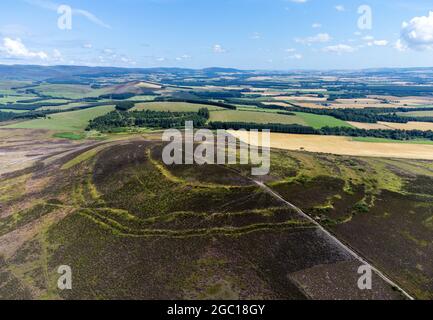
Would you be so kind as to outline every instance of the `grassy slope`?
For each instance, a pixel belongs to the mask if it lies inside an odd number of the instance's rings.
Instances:
[[[83,110],[54,114],[50,116],[50,119],[39,119],[22,122],[7,126],[7,128],[37,129],[44,129],[64,131],[83,131],[87,126],[90,120],[103,115],[109,112],[114,110],[114,106],[102,106]]]

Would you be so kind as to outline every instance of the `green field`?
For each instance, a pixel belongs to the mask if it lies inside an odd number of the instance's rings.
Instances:
[[[366,142],[379,143],[391,143],[410,144],[432,144],[433,146],[433,141],[431,140],[415,140],[417,139],[411,140],[403,140],[405,141],[382,138],[366,137],[354,137],[353,136],[352,141]]]
[[[155,96],[147,95],[138,95],[136,96],[135,96],[126,100],[130,101],[153,101],[155,98]]]
[[[270,123],[293,124],[297,124],[306,125],[305,121],[301,117],[297,116],[283,115],[271,112],[242,111],[236,110],[224,110],[222,111],[215,111],[211,112],[210,121],[233,122],[261,123]]]
[[[144,110],[159,111],[182,112],[197,112],[201,108],[206,108],[211,111],[214,110],[222,110],[221,108],[214,106],[209,105],[197,104],[178,102],[152,102],[148,103],[140,103],[135,106],[132,110]]]
[[[412,112],[404,112],[396,113],[401,116],[414,117],[433,117],[433,111],[416,111]],[[428,106],[431,107],[433,106]]]
[[[312,114],[299,112],[295,112],[295,114],[305,122],[307,126],[314,127],[312,128],[319,129],[327,126],[330,127],[354,127],[352,126],[346,122],[335,118],[330,116]]]
[[[18,101],[22,101],[31,100],[39,97],[35,96],[23,95],[22,96],[18,95],[5,95],[5,97],[1,97],[0,100],[0,104],[8,104],[15,103]]]
[[[89,104],[88,103],[80,102],[67,103],[67,100],[66,103],[62,105],[54,106],[47,106],[36,109],[39,110],[65,110],[65,111],[72,108],[85,106]]]
[[[24,113],[29,111],[27,110],[22,110],[6,109],[0,109],[0,112],[5,112],[20,113]]]
[[[238,110],[228,110],[211,112],[211,117],[210,121],[235,122],[267,123],[296,124],[313,127],[314,128],[319,129],[326,126],[335,127],[352,127],[344,121],[328,116],[317,115],[299,112],[294,112],[294,116],[278,114],[278,110],[260,111],[264,109],[259,109],[256,111],[244,109]]]
[[[6,128],[37,129],[44,129],[60,131],[69,131],[73,132],[82,131],[87,127],[89,121],[95,118],[103,115],[109,112],[114,110],[114,106],[101,106],[88,109],[76,111],[60,113],[51,115],[49,118],[43,119],[38,119],[27,121],[22,122],[6,126]]]
[[[44,84],[33,88],[38,92],[44,95],[62,98],[73,99],[78,99],[88,97],[97,97],[106,93],[106,89],[93,89],[89,86],[85,85],[53,84]]]

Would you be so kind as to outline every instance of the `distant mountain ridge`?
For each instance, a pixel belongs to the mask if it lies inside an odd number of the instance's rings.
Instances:
[[[55,66],[25,65],[0,65],[0,79],[5,80],[37,80],[41,81],[50,80],[70,80],[75,78],[98,77],[122,75],[135,74],[141,75],[160,74],[174,74],[187,76],[190,75],[200,75],[212,76],[220,74],[268,74],[273,75],[277,74],[285,75],[289,74],[318,75],[347,75],[372,76],[378,74],[391,74],[426,73],[430,74],[433,73],[433,67],[407,68],[381,68],[353,70],[290,70],[284,71],[260,70],[244,70],[233,68],[214,67],[199,69],[168,67],[140,68],[104,67],[74,66],[59,65]]]

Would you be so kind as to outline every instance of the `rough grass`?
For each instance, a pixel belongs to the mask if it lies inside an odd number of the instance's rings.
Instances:
[[[85,135],[83,134],[77,133],[65,132],[63,133],[57,133],[53,135],[53,137],[62,139],[75,140],[81,140],[85,138]]]
[[[67,170],[83,162],[93,158],[94,157],[102,150],[108,146],[103,145],[94,148],[83,153],[71,160],[66,163],[62,166],[62,170]]]

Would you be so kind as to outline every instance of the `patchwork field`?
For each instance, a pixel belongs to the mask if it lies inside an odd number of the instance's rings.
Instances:
[[[34,81],[11,81],[6,78],[0,82],[0,184],[0,299],[354,299],[405,299],[401,288],[417,299],[433,299],[433,145],[430,122],[395,123],[391,122],[361,123],[356,121],[405,121],[402,116],[433,117],[432,111],[414,111],[408,108],[433,106],[432,70],[356,71],[272,73],[214,68],[198,70],[164,68],[152,70],[68,67],[2,66],[7,77]],[[203,129],[209,121],[263,124],[297,124],[323,130],[275,125],[276,131],[320,133],[324,135],[271,133],[271,171],[265,176],[251,176],[251,165],[187,165],[167,166],[162,161],[162,128],[181,127],[191,118]],[[357,255],[376,267],[385,277],[374,273],[373,291],[358,290],[358,267],[363,263]],[[59,265],[72,266],[74,291],[59,291],[56,287]],[[408,112],[359,110],[319,111],[333,116],[317,115],[296,106],[325,109],[400,108]],[[238,107],[235,111],[204,103],[219,102]],[[92,122],[92,130],[86,131],[89,121],[115,110],[119,111]],[[96,103],[110,105],[70,111]],[[194,101],[198,103],[156,102],[164,99],[174,101]],[[134,113],[129,110],[162,111],[158,113]],[[247,143],[247,135],[231,132]],[[165,111],[190,113],[181,115],[164,114]],[[415,129],[425,132],[394,132]],[[379,132],[358,129],[383,129]],[[292,113],[283,114],[286,106]],[[332,116],[355,121],[346,122]]]

